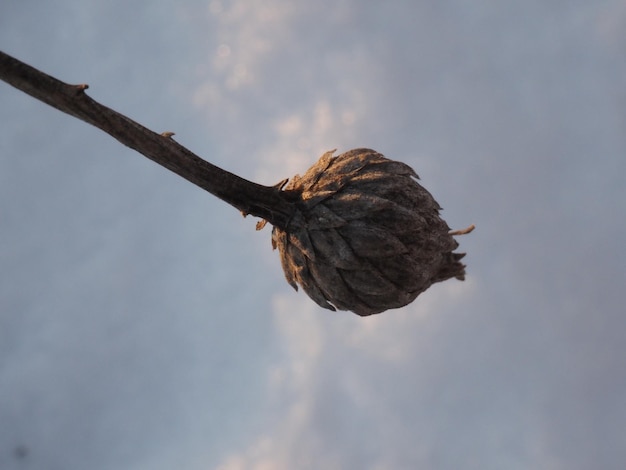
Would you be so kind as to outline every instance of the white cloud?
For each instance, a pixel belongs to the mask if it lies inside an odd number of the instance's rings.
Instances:
[[[329,32],[337,19],[336,14],[327,16],[322,5],[287,2],[235,1],[230,3],[212,2],[202,23],[207,32],[206,47],[211,58],[204,67],[200,67],[199,78],[191,94],[193,104],[204,113],[212,133],[236,136],[222,152],[229,161],[242,155],[250,156],[251,161],[257,162],[256,181],[266,184],[273,184],[296,173],[303,173],[324,152],[332,148],[344,151],[354,147],[365,140],[358,137],[359,125],[367,120],[367,110],[373,105],[366,88],[377,88],[373,81],[380,76],[371,69],[362,45],[351,41],[346,49],[338,48]],[[310,16],[324,16],[327,22],[320,25],[320,31],[302,27],[310,22]]]
[[[214,93],[207,93],[205,89],[220,89],[224,93],[231,93],[244,88],[250,88],[258,83],[257,75],[264,72],[264,62],[284,38],[290,26],[290,20],[295,10],[294,5],[289,2],[265,2],[257,0],[246,1],[236,0],[225,4],[216,0],[209,4],[205,25],[211,31],[207,45],[209,49],[210,67],[205,69],[206,82],[195,95],[194,103],[199,106],[213,106],[217,103]]]
[[[229,456],[218,468],[224,470],[252,469],[257,470],[289,470],[293,468],[313,468],[305,463],[316,461],[316,468],[336,468],[319,453],[312,435],[310,425],[315,406],[315,398],[312,392],[316,389],[320,363],[319,359],[324,352],[324,339],[319,312],[307,299],[278,296],[275,300],[275,308],[274,321],[284,348],[284,361],[268,369],[267,386],[270,392],[272,410],[278,414],[270,420],[268,431],[257,437],[249,447],[238,454]]]
[[[442,318],[446,309],[459,307],[471,292],[473,283],[450,283],[435,287],[431,293],[423,295],[410,307],[362,319],[349,312],[326,312],[317,307],[301,293],[296,296],[276,296],[274,304],[274,324],[284,349],[282,359],[268,370],[266,379],[271,399],[271,418],[266,430],[241,451],[228,457],[219,468],[225,470],[273,468],[277,470],[327,468],[332,469],[353,468],[349,464],[360,452],[353,441],[356,436],[328,434],[334,422],[340,427],[382,439],[369,454],[367,466],[358,468],[395,469],[395,463],[404,457],[397,452],[414,452],[414,448],[400,449],[392,443],[395,432],[410,432],[401,416],[389,400],[398,391],[388,390],[388,396],[381,399],[379,387],[374,386],[373,378],[387,370],[415,369],[416,359],[437,341],[435,331],[445,322]],[[362,421],[370,427],[374,422],[378,429],[372,430],[354,428],[350,419]],[[350,403],[346,409],[341,409],[341,403]]]
[[[322,98],[316,101],[308,102],[295,112],[287,116],[276,119],[273,123],[271,130],[274,136],[268,146],[259,150],[264,164],[257,172],[256,177],[261,181],[268,183],[278,174],[286,176],[297,174],[303,174],[323,153],[349,141],[349,137],[353,134],[350,127],[354,122],[354,111],[345,108],[341,105],[333,105],[328,99]],[[338,151],[346,151],[350,148],[343,148]]]
[[[482,468],[611,468],[624,461],[623,294],[623,254],[617,234],[624,233],[624,168],[622,50],[624,10],[618,3],[504,6],[479,1],[468,11],[442,8],[436,1],[378,5],[373,2],[239,1],[178,5],[184,20],[147,2],[120,23],[119,0],[96,12],[85,3],[78,29],[68,29],[69,2],[48,10],[27,9],[17,1],[0,20],[0,36],[26,59],[48,71],[80,78],[86,69],[111,86],[110,94],[139,120],[188,116],[192,99],[197,106],[186,130],[232,171],[268,184],[306,170],[323,151],[369,145],[396,159],[427,154],[416,168],[449,215],[457,211],[458,226],[476,221],[479,230],[461,242],[468,253],[468,281],[436,285],[407,308],[368,318],[320,310],[302,293],[293,293],[280,277],[277,253],[270,254],[267,229],[258,244],[250,220],[248,234],[235,216],[140,159],[120,161],[81,124],[74,127],[8,87],[0,87],[5,103],[1,162],[3,231],[0,345],[2,352],[0,419],[0,463],[36,466],[43,461],[63,467],[126,468],[172,468],[241,468]],[[11,449],[23,444],[32,449],[27,463],[12,460]],[[183,97],[163,112],[171,81]],[[272,255],[271,276],[253,263]],[[41,49],[42,33],[50,47]]]

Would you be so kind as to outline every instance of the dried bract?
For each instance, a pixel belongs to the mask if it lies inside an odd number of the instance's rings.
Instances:
[[[464,254],[453,252],[458,246],[447,224],[439,216],[440,207],[428,191],[417,183],[418,175],[406,164],[390,160],[370,149],[356,149],[334,157],[334,151],[325,153],[304,175],[293,177],[283,189],[296,196],[298,210],[285,229],[274,227],[272,234],[273,247],[278,248],[287,281],[296,289],[300,286],[318,305],[331,310],[349,310],[364,316],[407,305],[432,284],[451,278],[464,279],[465,267],[460,261]]]

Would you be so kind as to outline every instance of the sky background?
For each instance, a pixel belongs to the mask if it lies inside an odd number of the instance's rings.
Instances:
[[[370,147],[412,166],[444,209],[443,216],[453,229],[476,223],[475,233],[459,238],[468,266],[467,281],[436,284],[409,306],[367,318],[323,310],[284,281],[277,252],[271,251],[270,228],[256,233],[255,221],[100,132],[0,82],[0,466],[3,470],[208,469],[230,470],[357,469],[387,470],[422,469],[622,469],[626,460],[626,277],[626,1],[526,1],[188,0],[178,2],[63,0],[58,1],[4,1],[0,6],[0,49],[68,83],[89,83],[89,96],[158,132],[173,131],[181,144],[211,162],[256,182],[270,184],[305,170],[326,150]]]

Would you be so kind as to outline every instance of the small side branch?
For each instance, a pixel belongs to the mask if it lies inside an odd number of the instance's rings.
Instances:
[[[261,217],[277,227],[285,228],[295,211],[295,204],[288,199],[288,195],[276,188],[257,184],[242,178],[218,167],[202,159],[172,139],[173,132],[158,134],[121,114],[102,105],[89,97],[85,92],[87,85],[69,85],[26,64],[0,51],[0,78],[16,88],[53,107],[88,123],[104,131],[122,143],[162,166],[204,189],[238,209],[243,213]]]

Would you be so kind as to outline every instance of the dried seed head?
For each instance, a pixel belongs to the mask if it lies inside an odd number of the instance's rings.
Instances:
[[[428,191],[417,183],[418,176],[409,166],[386,158],[372,149],[356,149],[334,157],[334,151],[325,153],[303,176],[292,178],[284,189],[296,195],[299,209],[285,230],[274,226],[272,234],[273,247],[278,248],[287,281],[297,290],[299,284],[318,305],[331,310],[351,310],[362,317],[407,305],[432,284],[453,277],[463,281],[466,267],[459,260],[465,255],[453,252],[458,246],[447,225],[439,216],[440,207]]]

